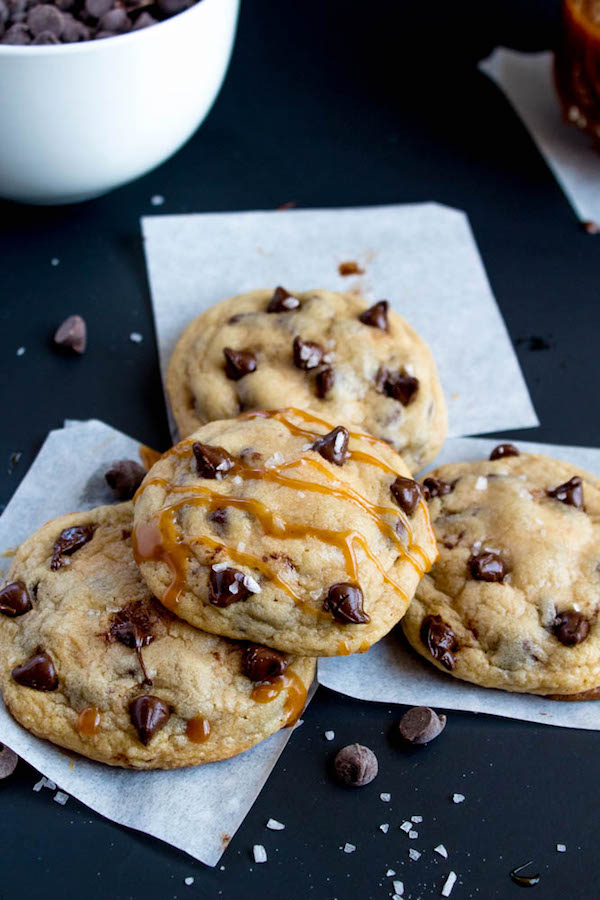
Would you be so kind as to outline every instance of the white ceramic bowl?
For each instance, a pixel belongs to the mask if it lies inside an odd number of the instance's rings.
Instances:
[[[157,25],[121,36],[74,44],[42,46],[0,46],[0,196],[18,201],[41,204],[71,203],[98,196],[149,171],[175,152],[193,133],[206,116],[220,88],[229,62],[236,28],[239,0],[202,0],[195,6]]]

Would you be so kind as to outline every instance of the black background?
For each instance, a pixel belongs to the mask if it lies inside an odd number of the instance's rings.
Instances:
[[[558,27],[558,3],[550,0],[504,0],[498,3],[311,0],[301,3],[243,0],[237,44],[225,86],[206,123],[182,151],[152,174],[98,201],[51,210],[0,203],[0,335],[1,397],[0,502],[6,504],[49,430],[66,418],[98,417],[157,448],[166,449],[168,438],[138,221],[143,213],[272,208],[291,200],[304,207],[438,200],[467,211],[495,293],[516,348],[543,427],[511,435],[572,444],[598,443],[597,340],[600,312],[597,277],[600,239],[584,234],[560,190],[505,98],[475,66],[499,42],[525,50],[552,47]],[[389,897],[393,889],[385,869],[394,868],[411,898],[438,896],[450,868],[460,875],[452,898],[511,898],[523,890],[510,882],[509,870],[530,859],[542,878],[533,895],[542,898],[590,898],[599,896],[597,817],[600,790],[595,774],[600,735],[453,712],[443,736],[426,749],[395,748],[388,732],[402,710],[356,702],[320,689],[268,782],[222,859],[225,869],[210,870],[164,844],[105,821],[72,799],[60,808],[49,791],[31,792],[37,774],[24,763],[0,787],[0,898],[237,898],[345,900]],[[380,776],[370,787],[346,791],[329,780],[326,764],[335,749],[354,740],[370,745],[380,758]],[[49,337],[62,318],[76,311],[86,316],[90,348],[82,359],[67,359],[52,352]],[[409,841],[397,826],[413,813],[425,816],[416,845],[426,852],[417,863],[407,860]],[[270,856],[266,866],[252,863],[252,844],[264,843]],[[283,833],[264,830],[269,816],[287,824]],[[440,840],[450,850],[449,862],[430,851]],[[346,840],[358,846],[351,856],[339,850]],[[165,195],[159,211],[149,203],[153,194]],[[455,790],[467,795],[461,806],[450,801]],[[144,335],[141,345],[128,340],[132,330]],[[23,453],[16,467],[9,464],[12,452]],[[393,794],[389,805],[378,798],[382,790]],[[567,854],[556,853],[556,842],[567,843]],[[336,732],[332,744],[322,736],[328,728]]]

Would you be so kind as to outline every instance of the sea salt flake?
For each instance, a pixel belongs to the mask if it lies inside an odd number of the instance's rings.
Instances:
[[[343,851],[348,854],[353,852],[356,850],[356,846],[352,844],[347,842],[344,846]]]
[[[130,341],[134,342],[135,343],[141,343],[143,340],[143,336],[138,332],[132,332],[129,336]]]
[[[462,803],[465,799],[465,795],[464,795],[460,793],[454,793],[452,797],[453,802],[456,804]]]
[[[164,196],[160,195],[161,194],[156,194],[151,197],[151,205],[156,206],[160,206],[164,204],[165,200]]]
[[[395,870],[389,869],[386,872],[386,877],[391,877],[395,875],[396,874]]]
[[[59,258],[53,257],[50,261],[51,266],[55,267],[59,265],[60,261]]]
[[[44,781],[43,787],[47,788],[52,791],[56,790],[57,786],[56,783],[51,780],[47,778]]]
[[[237,475],[232,478],[232,483],[236,485],[239,485],[243,483],[243,480],[241,476]]]
[[[267,861],[267,854],[264,845],[253,845],[253,854],[255,863],[263,863]]]
[[[250,575],[246,574],[243,579],[243,583],[246,588],[253,593],[260,593],[262,590],[260,586],[256,580]]]
[[[307,451],[311,449],[313,445],[310,443],[306,443],[302,445],[302,451]]]
[[[408,375],[413,376],[415,375],[415,369],[413,364],[411,363],[406,363],[404,366],[404,370]]]
[[[387,834],[389,829],[389,825],[388,823],[384,823],[379,826],[380,830],[385,834]]]
[[[479,476],[476,481],[475,485],[475,489],[479,491],[483,491],[487,490],[488,484],[487,478],[484,476]]]
[[[271,830],[279,831],[285,829],[285,825],[282,823],[270,817],[265,826]]]
[[[69,795],[61,791],[57,791],[54,797],[54,801],[64,806],[69,799]]]
[[[416,824],[424,822],[423,821],[423,817],[419,815],[413,815],[415,816],[411,816],[411,821]]]
[[[191,886],[194,882],[194,877],[190,876],[189,876],[184,879],[184,882],[187,886]]]
[[[213,564],[211,568],[212,568],[212,570],[216,572],[223,571],[228,568],[228,563],[226,562],[220,562],[222,563]]]
[[[42,776],[42,778],[32,787],[33,791],[38,792],[42,789],[41,788],[45,786],[45,782],[46,780],[44,776]]]
[[[324,735],[327,741],[332,741],[335,737],[335,732],[330,730],[329,730],[324,733]]]
[[[26,347],[22,346],[17,349],[16,354],[19,357],[24,355],[26,351]]]
[[[446,859],[448,858],[448,854],[446,849],[444,845],[442,844],[438,844],[434,849],[434,851]]]
[[[410,859],[414,861],[418,860],[421,856],[422,854],[414,848],[410,848],[408,852]]]
[[[230,584],[228,588],[229,592],[230,592],[235,595],[239,592],[239,584],[237,580],[236,580]]]
[[[556,843],[556,848],[557,852],[563,853],[566,852],[566,845],[561,843]]]
[[[391,801],[391,794],[386,792],[382,792],[384,793],[380,793],[380,799],[385,802],[387,802]]]
[[[345,436],[343,432],[338,432],[334,441],[334,452],[339,453],[343,447]]]
[[[412,823],[409,821],[404,821],[400,827],[400,829],[406,833],[410,832],[412,828]]]
[[[245,551],[245,543],[243,542],[239,542],[237,546],[237,551],[241,553]]]
[[[414,830],[410,830],[408,833],[408,835],[410,839],[414,839],[418,838],[418,832]]]
[[[398,880],[393,880],[393,887],[395,895],[402,896],[404,893],[404,885],[402,881]]]
[[[451,893],[455,883],[457,879],[456,872],[451,871],[448,876],[440,894],[445,897],[449,897]]]

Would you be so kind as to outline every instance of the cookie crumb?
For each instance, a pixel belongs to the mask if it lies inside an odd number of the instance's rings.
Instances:
[[[380,793],[380,799],[385,802],[390,802],[391,800],[391,794],[386,792],[382,792],[384,793]]]
[[[194,882],[194,877],[190,876],[189,876],[184,879],[184,882],[187,886],[191,886]]]
[[[452,801],[456,804],[462,803],[465,799],[465,795],[464,795],[460,793],[454,793],[452,797]]]
[[[557,852],[563,853],[566,852],[566,845],[561,843],[556,843],[556,848]]]
[[[64,806],[69,799],[69,795],[59,790],[54,797],[54,801]]]
[[[410,848],[408,852],[409,858],[414,861],[418,860],[421,856],[422,854],[414,848]]]
[[[253,845],[253,854],[255,863],[265,863],[267,860],[267,854],[264,845]]]
[[[143,336],[138,332],[132,332],[129,336],[130,341],[138,344],[142,342],[143,340]]]
[[[326,741],[330,741],[334,740],[335,736],[335,732],[331,730],[327,730],[324,734]]]
[[[356,850],[356,846],[352,844],[347,842],[344,846],[343,850],[344,850],[345,853],[351,853],[355,851]]]
[[[265,826],[271,830],[281,831],[285,829],[285,825],[282,823],[270,817]]]
[[[389,829],[389,825],[388,823],[384,823],[379,826],[380,830],[385,834],[387,834]]]
[[[164,204],[165,200],[164,196],[159,194],[157,194],[152,196],[150,201],[152,206],[161,206]]]
[[[444,845],[443,844],[439,844],[434,848],[434,852],[438,853],[441,856],[446,859],[448,858],[448,854],[446,849]]]
[[[440,894],[445,897],[449,897],[451,893],[455,883],[457,879],[456,872],[451,871],[448,876]]]

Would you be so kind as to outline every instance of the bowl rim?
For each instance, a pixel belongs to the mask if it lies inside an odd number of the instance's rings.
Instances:
[[[128,42],[144,40],[148,33],[160,29],[177,27],[183,18],[189,18],[194,15],[203,15],[203,10],[211,6],[224,5],[223,0],[196,0],[191,7],[153,25],[123,34],[101,39],[49,45],[16,45],[0,44],[0,56],[13,57],[21,56],[38,57],[45,55],[58,56],[62,54],[81,54],[99,52],[105,52],[115,45],[115,41],[121,46]],[[235,14],[239,10],[240,0],[231,0]]]

